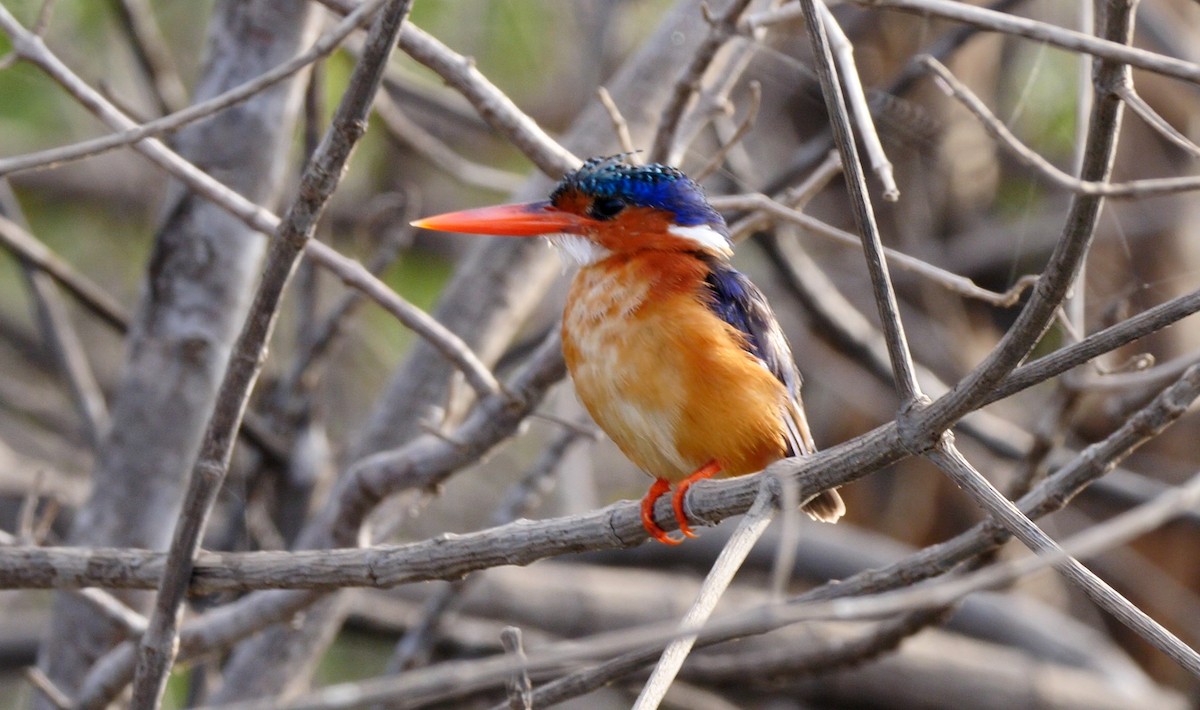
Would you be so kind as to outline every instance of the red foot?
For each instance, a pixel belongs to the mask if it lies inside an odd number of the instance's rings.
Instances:
[[[716,460],[712,460],[679,483],[673,495],[673,508],[681,531],[685,537],[696,537],[689,527],[684,509],[684,497],[687,491],[693,483],[710,478],[721,472],[721,466]]]
[[[641,502],[641,517],[643,526],[649,535],[660,542],[669,545],[678,545],[683,541],[670,537],[654,520],[654,507],[656,500],[670,490],[670,482],[661,478],[656,479]]]

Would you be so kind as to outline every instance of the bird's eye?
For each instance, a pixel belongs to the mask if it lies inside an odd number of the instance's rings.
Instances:
[[[592,203],[588,210],[590,216],[599,220],[606,220],[611,219],[621,212],[625,208],[626,204],[622,199],[614,197],[597,197]]]

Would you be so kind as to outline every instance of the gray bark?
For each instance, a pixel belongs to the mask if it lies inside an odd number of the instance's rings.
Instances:
[[[69,543],[163,549],[169,540],[192,461],[196,455],[232,345],[244,317],[267,243],[223,210],[173,184],[168,195],[129,340],[127,358],[114,399],[111,429],[100,449],[93,475],[92,493],[75,520]],[[267,205],[278,199],[303,83],[294,79],[179,133],[175,145],[182,155],[250,199]],[[223,1],[216,5],[208,32],[206,61],[194,100],[201,101],[255,77],[303,49],[313,38],[317,18],[309,3],[261,0],[253,2]],[[53,623],[40,653],[39,665],[61,689],[72,691],[96,657],[120,639],[118,631],[71,595],[55,595]]]
[[[488,365],[498,358],[562,268],[558,257],[538,240],[490,240],[477,246],[455,273],[435,311],[435,317],[462,338]],[[327,628],[340,623],[340,605],[327,598],[308,610],[301,625],[277,625],[237,647],[225,671],[225,686],[213,697],[216,703],[251,697],[268,697],[286,690],[295,692],[307,683],[307,673],[333,636]],[[637,143],[644,144],[670,94],[669,87],[709,30],[696,4],[687,1],[679,3],[611,83],[610,92],[624,113]],[[419,434],[421,421],[449,399],[452,368],[434,348],[421,342],[401,366],[374,411],[355,450],[355,459],[397,446]],[[594,102],[576,121],[561,143],[576,154],[584,157],[618,150],[608,113]],[[538,175],[516,194],[516,199],[543,198],[553,183]],[[274,655],[281,648],[290,649],[285,660]],[[325,537],[309,529],[301,538]],[[296,653],[296,645],[308,646],[304,652]]]

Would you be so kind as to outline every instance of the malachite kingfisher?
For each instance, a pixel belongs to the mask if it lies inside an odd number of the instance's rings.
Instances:
[[[473,209],[420,219],[413,226],[440,231],[511,236],[545,236],[580,268],[570,288],[562,321],[563,354],[581,403],[628,458],[656,479],[641,503],[642,522],[649,535],[666,544],[679,544],[653,520],[653,504],[675,484],[673,507],[682,535],[693,536],[684,513],[684,496],[689,486],[702,478],[748,475],[783,457],[810,454],[816,450],[800,397],[801,378],[782,330],[761,291],[729,263],[733,247],[724,218],[707,202],[702,188],[678,169],[660,164],[630,165],[617,156],[591,159],[562,179],[547,201]],[[838,491],[827,490],[805,503],[804,510],[814,519],[834,523],[846,510]]]

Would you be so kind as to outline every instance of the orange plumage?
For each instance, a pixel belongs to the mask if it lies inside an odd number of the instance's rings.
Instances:
[[[756,472],[785,455],[785,437],[781,414],[789,397],[783,385],[742,346],[742,337],[703,304],[705,264],[692,255],[647,250],[633,255],[617,255],[582,269],[573,282],[563,316],[563,351],[582,404],[628,458],[650,475],[678,483],[715,458],[726,477]]]
[[[699,186],[675,169],[659,165],[631,166],[609,158],[592,160],[563,179],[549,201],[453,213],[415,222],[425,228],[522,236],[546,235],[580,266],[567,299],[562,326],[564,356],[582,404],[628,458],[657,480],[641,503],[645,529],[662,543],[677,544],[653,521],[653,502],[675,484],[673,504],[681,532],[690,537],[682,500],[689,485],[698,479],[750,474],[785,456],[810,454],[816,450],[799,397],[800,379],[788,346],[761,292],[726,262],[732,251],[724,221],[707,203]],[[806,502],[804,509],[816,519],[834,522],[845,508],[838,493],[831,489]]]

